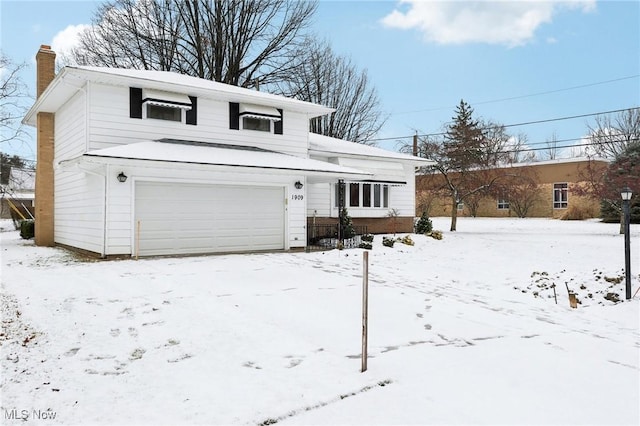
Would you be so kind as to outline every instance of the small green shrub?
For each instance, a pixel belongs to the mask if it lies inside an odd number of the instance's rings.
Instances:
[[[374,238],[374,235],[370,234],[364,234],[366,235],[362,235],[361,240],[365,242],[373,242]]]
[[[432,231],[433,227],[432,222],[429,218],[426,212],[423,212],[420,218],[417,222],[415,226],[415,232],[418,234],[425,234]]]
[[[363,242],[359,244],[359,248],[370,250],[373,249],[371,242]]]
[[[395,241],[393,238],[383,237],[382,243],[383,245],[384,246],[393,248]]]
[[[34,220],[22,220],[20,223],[20,234],[21,238],[26,239],[31,239],[34,237],[35,231],[35,224]]]

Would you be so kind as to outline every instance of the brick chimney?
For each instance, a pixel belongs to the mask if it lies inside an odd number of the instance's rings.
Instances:
[[[54,171],[53,167],[54,153],[54,113],[38,112],[37,117],[37,157],[35,191],[35,244],[39,246],[54,246],[54,236]],[[55,54],[48,45],[42,45],[36,55],[37,69],[37,98],[41,96],[55,76]]]

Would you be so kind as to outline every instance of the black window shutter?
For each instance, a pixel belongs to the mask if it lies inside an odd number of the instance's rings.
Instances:
[[[136,88],[130,87],[130,118],[135,118],[142,119],[142,88]]]
[[[281,118],[279,121],[275,121],[274,126],[274,133],[277,134],[283,134],[283,111],[282,109],[278,109]]]
[[[239,103],[235,103],[231,102],[229,104],[229,127],[230,129],[239,130]]]
[[[197,97],[191,96],[189,96],[189,97],[191,101],[191,109],[186,111],[186,124],[193,125],[197,125]]]

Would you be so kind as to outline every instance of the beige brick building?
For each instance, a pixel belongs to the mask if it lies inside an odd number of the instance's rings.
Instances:
[[[491,171],[496,175],[502,175],[488,194],[469,197],[457,206],[458,216],[495,217],[532,217],[567,218],[571,216],[590,217],[600,217],[600,201],[581,194],[580,187],[586,186],[589,172],[603,173],[608,163],[604,160],[591,160],[584,158],[574,158],[530,163],[514,164]],[[444,180],[438,174],[425,174],[416,176],[416,196],[417,216],[426,210],[430,217],[442,216],[450,216],[453,205],[450,197],[440,189]]]

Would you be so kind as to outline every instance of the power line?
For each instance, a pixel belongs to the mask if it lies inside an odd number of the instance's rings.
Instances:
[[[567,120],[592,116],[615,113],[640,108],[640,107],[637,106],[633,107],[600,112],[570,116],[548,119],[540,120],[504,125],[498,125],[506,128],[511,127],[515,127],[536,124]],[[403,136],[382,138],[370,139],[370,142],[411,138],[415,135],[409,135],[407,136]],[[446,135],[448,132],[440,132],[436,133],[417,134],[418,137],[439,136]],[[485,130],[495,127],[493,126],[481,128],[481,130]]]
[[[524,95],[496,99],[478,102],[469,102],[470,105],[481,105],[501,102],[532,97],[539,96],[572,90],[606,84],[640,77],[640,73],[635,75],[608,80],[569,87]],[[450,106],[448,107],[441,107],[418,110],[399,112],[393,113],[390,115],[399,115],[426,112],[441,111],[439,110],[452,109],[456,106]]]

